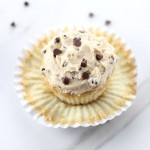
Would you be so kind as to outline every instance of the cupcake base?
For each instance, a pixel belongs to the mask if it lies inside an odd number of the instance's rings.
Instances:
[[[115,38],[113,34],[110,34],[106,32],[99,31],[98,29],[90,28],[89,30],[98,36],[105,36],[109,42],[116,48],[116,54],[120,57],[119,61],[116,66],[114,71],[107,84],[107,88],[101,96],[94,101],[87,104],[81,105],[74,105],[65,103],[59,100],[59,98],[50,90],[49,84],[41,74],[39,66],[41,66],[42,60],[42,52],[41,50],[48,41],[54,36],[55,32],[51,32],[51,37],[45,36],[39,40],[38,44],[33,44],[32,50],[24,50],[25,54],[19,60],[20,64],[18,67],[19,72],[16,73],[16,83],[17,93],[21,95],[23,102],[24,106],[38,121],[47,126],[60,127],[65,127],[72,126],[70,127],[84,126],[95,125],[104,123],[109,120],[120,114],[130,106],[132,101],[135,97],[136,91],[136,70],[135,59],[130,56],[131,50],[125,48],[125,45],[121,42],[119,38]]]

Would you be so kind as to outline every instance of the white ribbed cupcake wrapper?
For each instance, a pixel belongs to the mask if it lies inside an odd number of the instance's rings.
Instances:
[[[22,78],[19,76],[22,72],[22,69],[19,68],[20,65],[23,65],[21,59],[18,59],[17,64],[17,66],[15,72],[15,77],[14,79],[15,83],[15,87],[17,94],[19,98],[20,103],[22,104],[25,110],[29,113],[30,113],[34,120],[36,120],[41,124],[42,124],[47,127],[52,127],[57,128],[59,127],[64,128],[71,127],[75,128],[81,126],[86,127],[91,126],[95,126],[97,125],[106,123],[109,120],[111,120],[117,116],[119,116],[120,115],[130,107],[133,101],[132,100],[133,99],[135,99],[135,94],[130,93],[129,96],[131,100],[127,100],[126,101],[124,106],[119,106],[120,108],[120,110],[114,110],[113,114],[109,115],[105,118],[98,121],[94,121],[90,122],[86,121],[79,122],[75,122],[72,124],[65,123],[67,124],[58,123],[54,124],[49,121],[45,121],[45,117],[43,116],[38,116],[39,112],[38,110],[34,110],[32,105],[31,105],[24,99],[24,95],[26,94],[24,90],[23,91],[23,87],[20,83],[21,80],[22,82]],[[107,37],[109,34],[111,38],[113,36],[105,31],[100,31]],[[23,58],[27,57],[27,55],[23,51],[20,57]],[[88,30],[95,30],[91,32],[98,32],[97,29],[92,28]],[[114,41],[116,40],[116,43],[119,41],[120,43],[120,40],[116,38],[113,38]],[[131,63],[131,65],[136,66],[135,61]],[[136,77],[134,77],[131,81],[134,80],[132,81],[136,82]],[[131,72],[136,74],[136,69],[132,70],[133,71]],[[33,47],[28,47],[30,48],[25,48],[28,49],[33,50]],[[133,57],[131,56],[127,57],[129,58],[129,59]],[[36,41],[39,42],[39,40]],[[32,42],[35,43],[37,42]],[[125,59],[124,61],[126,61]]]

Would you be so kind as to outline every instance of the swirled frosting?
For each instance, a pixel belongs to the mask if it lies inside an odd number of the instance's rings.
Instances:
[[[64,33],[59,31],[59,33],[44,47],[43,52],[44,57],[42,69],[42,73],[45,75],[51,86],[58,88],[61,92],[79,95],[88,91],[92,91],[103,86],[108,78],[112,73],[114,67],[118,58],[114,52],[114,47],[107,42],[106,38],[102,37],[99,37],[88,31],[82,30],[71,30]]]

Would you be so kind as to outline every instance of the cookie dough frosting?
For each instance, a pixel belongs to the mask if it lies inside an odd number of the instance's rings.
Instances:
[[[44,56],[44,62],[41,70],[48,80],[51,86],[58,88],[61,92],[79,95],[86,92],[94,90],[101,87],[105,84],[107,79],[112,73],[114,67],[118,58],[114,52],[114,47],[108,43],[104,37],[98,37],[91,33],[87,31],[81,30],[71,30],[64,33],[60,32],[45,46],[43,50]]]

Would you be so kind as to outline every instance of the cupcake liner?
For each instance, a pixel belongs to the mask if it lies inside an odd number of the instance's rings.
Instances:
[[[40,68],[42,61],[42,49],[47,42],[54,36],[56,31],[51,31],[50,36],[46,35],[42,38],[38,40],[37,44],[33,44],[31,48],[24,50],[21,57],[18,58],[17,68],[15,72],[15,87],[20,100],[26,111],[30,113],[32,117],[40,123],[48,127],[55,127],[53,128],[62,127],[62,128],[84,126],[84,127],[91,126],[95,126],[99,124],[103,124],[107,121],[112,119],[116,116],[118,116],[124,111],[131,105],[136,93],[136,66],[134,57],[131,56],[131,50],[125,48],[125,45],[121,42],[120,38],[116,38],[113,34],[108,33],[105,31],[101,31],[97,28],[89,28],[88,31],[92,32],[98,36],[105,36],[110,44],[111,44],[116,48],[116,52],[120,59],[115,68],[113,73],[108,82],[108,86],[102,95],[96,100],[92,102],[85,105],[73,105],[65,103],[59,100],[51,91],[49,87],[49,84],[41,74],[40,72]],[[64,33],[66,29],[68,28],[64,28]]]

